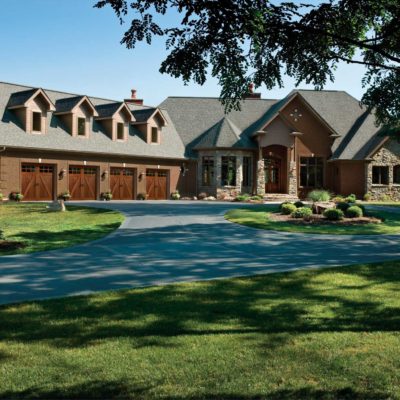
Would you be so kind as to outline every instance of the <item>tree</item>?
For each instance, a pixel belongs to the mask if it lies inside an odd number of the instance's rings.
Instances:
[[[334,81],[334,72],[339,62],[362,64],[367,69],[362,81],[365,91],[361,102],[370,109],[375,109],[377,123],[396,128],[400,127],[400,30],[397,25],[400,20],[400,0],[327,0],[316,5],[264,0],[142,0],[125,0],[99,0],[94,7],[111,6],[122,24],[132,10],[135,15],[121,42],[129,48],[134,48],[137,42],[145,41],[150,45],[154,36],[164,36],[169,54],[161,65],[160,72],[182,78],[185,83],[192,80],[201,85],[206,81],[208,73],[217,78],[222,89],[220,97],[227,110],[240,107],[240,100],[248,90],[250,83],[270,89],[276,86],[282,87],[282,74],[295,78],[297,86],[302,82],[314,85],[316,89],[322,89],[328,80]],[[177,10],[183,18],[173,26],[163,28],[154,20],[155,16],[165,15],[172,10]]]

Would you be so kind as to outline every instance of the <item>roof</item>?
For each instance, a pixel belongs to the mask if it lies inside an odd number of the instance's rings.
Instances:
[[[130,126],[127,142],[113,142],[104,130],[101,122],[93,121],[92,129],[87,139],[73,137],[64,127],[61,120],[54,114],[49,114],[48,123],[48,133],[41,135],[34,135],[28,134],[21,128],[20,123],[13,111],[7,109],[7,105],[12,95],[19,92],[33,90],[33,88],[9,83],[0,83],[0,146],[4,146],[33,149],[109,154],[113,155],[147,157],[157,158],[184,159],[184,146],[167,112],[163,111],[164,116],[168,122],[167,126],[163,127],[161,145],[155,145],[147,144],[142,138],[142,133],[133,126]],[[69,109],[78,103],[85,96],[44,89],[45,93],[54,104],[61,100],[64,110]],[[94,107],[118,103],[114,100],[110,100],[93,97],[87,97]]]
[[[146,122],[154,113],[157,109],[155,108],[150,108],[146,107],[138,110],[136,105],[135,109],[132,110],[132,112],[137,122]]]
[[[32,89],[20,91],[12,94],[7,105],[8,107],[12,107],[23,106],[37,91],[36,87]]]
[[[225,109],[218,98],[175,97],[169,97],[159,105],[168,112],[174,125],[182,139],[186,147],[186,155],[190,157],[195,156],[196,147],[202,139],[203,134],[209,141],[212,135],[218,130],[217,124],[226,118],[229,120],[228,124],[232,124],[230,130],[226,124],[218,135],[219,137],[217,143],[221,144],[226,140],[222,137],[224,132],[230,137],[225,141],[230,142],[232,138],[232,128],[236,133],[239,139],[236,143],[236,148],[257,148],[257,143],[251,139],[251,134],[261,128],[265,119],[265,115],[271,106],[277,102],[277,100],[242,100],[240,111],[234,110],[225,115]]]
[[[130,116],[131,120],[133,120],[133,115],[131,111],[125,102],[116,102],[112,103],[99,105],[95,107],[98,114],[98,119],[104,119],[111,118],[120,110],[125,109],[125,110]]]

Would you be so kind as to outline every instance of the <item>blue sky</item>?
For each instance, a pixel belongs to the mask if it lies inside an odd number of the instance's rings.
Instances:
[[[150,46],[141,43],[135,50],[129,50],[119,43],[128,25],[121,25],[110,9],[106,8],[100,10],[92,8],[96,0],[0,0],[0,46],[2,53],[0,65],[0,81],[19,83],[34,86],[119,100],[130,96],[130,88],[138,89],[138,97],[144,98],[146,104],[159,104],[167,95],[184,96],[218,96],[220,90],[216,80],[210,78],[204,86],[193,84],[186,86],[179,80],[158,72],[159,67],[166,54],[163,40],[158,40]],[[364,73],[364,67],[342,64],[336,72],[336,80],[325,87],[326,89],[345,90],[357,98],[362,96],[361,78]],[[294,81],[285,79],[285,88],[268,91],[264,88],[259,89],[263,98],[281,98],[294,88]],[[171,22],[177,15],[172,15],[165,22]]]

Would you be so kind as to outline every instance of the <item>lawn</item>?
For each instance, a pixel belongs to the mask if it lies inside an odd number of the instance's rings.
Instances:
[[[269,214],[278,210],[277,205],[264,205],[250,208],[236,209],[230,210],[225,214],[225,218],[232,222],[244,225],[249,227],[267,230],[286,231],[300,233],[327,234],[346,234],[350,235],[357,234],[393,234],[400,233],[400,213],[384,211],[372,211],[373,215],[384,219],[384,222],[377,224],[373,223],[361,225],[348,226],[338,225],[320,225],[316,224],[310,225],[299,225],[286,222],[273,221],[268,218]]]
[[[94,295],[5,306],[0,307],[0,398],[47,398],[77,399],[81,398],[176,399],[304,399],[308,400],[400,399],[400,261],[388,263],[275,274],[246,278],[241,278],[109,292]]]
[[[0,205],[0,228],[3,232],[6,239],[12,241],[21,241],[27,246],[14,252],[15,253],[24,253],[47,250],[66,247],[93,240],[98,239],[110,233],[118,227],[123,220],[123,216],[118,212],[97,208],[93,208],[73,206],[68,206],[66,212],[48,212],[44,203],[10,203]],[[10,254],[10,252],[2,251],[0,254]]]

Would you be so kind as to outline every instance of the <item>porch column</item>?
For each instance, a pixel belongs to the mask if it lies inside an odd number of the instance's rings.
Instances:
[[[264,170],[265,168],[264,161],[262,155],[262,149],[260,146],[259,151],[259,157],[257,163],[256,179],[257,185],[257,194],[263,196],[265,195],[265,174]]]
[[[239,194],[240,193],[242,192],[243,172],[243,155],[239,154],[236,157],[236,183],[235,181],[236,190]]]

